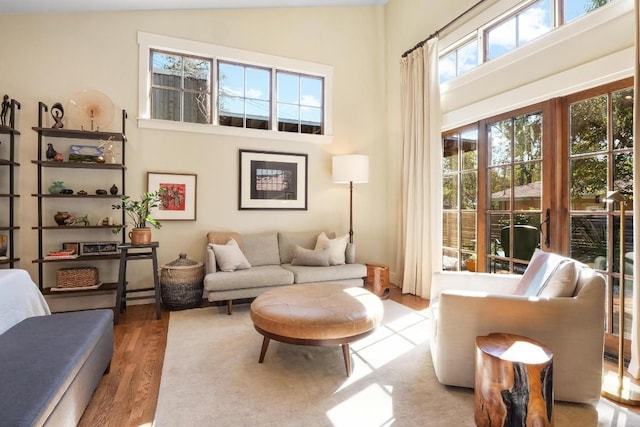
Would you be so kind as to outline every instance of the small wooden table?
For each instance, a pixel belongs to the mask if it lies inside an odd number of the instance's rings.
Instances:
[[[150,242],[152,243],[138,245],[126,244],[119,245],[120,252],[119,275],[114,314],[114,324],[118,323],[120,312],[126,309],[126,300],[132,300],[147,299],[154,298],[156,306],[156,318],[161,319],[161,291],[158,273],[157,250],[159,246],[159,242]],[[135,260],[146,260],[151,258],[153,266],[153,273],[154,287],[138,289],[127,290],[126,272],[127,268],[127,262]],[[128,296],[129,293],[145,292],[146,291],[154,291],[154,296]]]
[[[373,292],[381,298],[384,299],[388,298],[390,292],[389,285],[389,268],[386,264],[372,263],[366,263],[367,271],[366,283],[373,286]]]
[[[478,427],[505,426],[536,426],[545,427],[554,425],[553,408],[554,397],[553,390],[553,354],[549,348],[529,338],[505,333],[492,333],[487,336],[476,337],[475,409],[475,422]]]

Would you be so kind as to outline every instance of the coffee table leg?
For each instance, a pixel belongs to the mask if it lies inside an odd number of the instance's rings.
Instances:
[[[350,348],[349,343],[341,344],[342,348],[344,357],[347,376],[351,376],[351,363]]]
[[[260,355],[259,359],[259,363],[263,363],[264,359],[270,340],[270,338],[266,336],[264,336]]]

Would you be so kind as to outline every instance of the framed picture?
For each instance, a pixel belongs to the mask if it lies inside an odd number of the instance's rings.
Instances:
[[[162,195],[160,203],[158,208],[153,209],[153,217],[159,220],[196,220],[196,204],[197,182],[197,174],[191,174],[165,173],[155,172],[147,172],[148,192],[158,191],[161,187],[167,189]]]
[[[273,152],[244,150],[239,150],[239,210],[252,209],[307,210],[307,154]]]

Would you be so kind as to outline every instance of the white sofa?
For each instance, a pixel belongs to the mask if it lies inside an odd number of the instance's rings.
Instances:
[[[207,234],[207,253],[206,272],[204,280],[204,289],[209,301],[226,301],[229,315],[232,311],[232,300],[237,299],[253,298],[275,287],[304,283],[318,282],[337,283],[355,286],[363,286],[367,271],[366,266],[355,262],[355,245],[347,244],[344,250],[345,264],[325,266],[291,265],[296,252],[296,247],[314,250],[320,231],[244,233],[212,231]],[[225,245],[231,239],[235,240],[252,268],[229,271],[221,271],[218,265],[213,247],[214,244]],[[336,233],[325,233],[330,238],[334,238]]]
[[[553,381],[556,400],[593,404],[599,400],[602,380],[602,365],[604,338],[605,302],[605,283],[603,277],[587,266],[577,263],[577,277],[575,290],[572,297],[537,297],[514,295],[522,276],[483,273],[449,272],[437,273],[433,275],[430,299],[431,328],[430,332],[431,352],[436,375],[441,384],[473,388],[475,384],[475,338],[494,332],[505,332],[529,337],[549,347],[553,353]]]

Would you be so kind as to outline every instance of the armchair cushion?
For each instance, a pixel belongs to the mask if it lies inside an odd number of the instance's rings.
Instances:
[[[515,291],[515,295],[539,296],[548,284],[551,279],[555,277],[554,284],[547,293],[551,296],[555,296],[552,291],[560,287],[563,291],[566,287],[571,287],[570,292],[566,296],[571,296],[575,287],[575,269],[573,267],[573,260],[551,253],[549,253],[536,249]],[[570,267],[568,263],[572,264]]]

